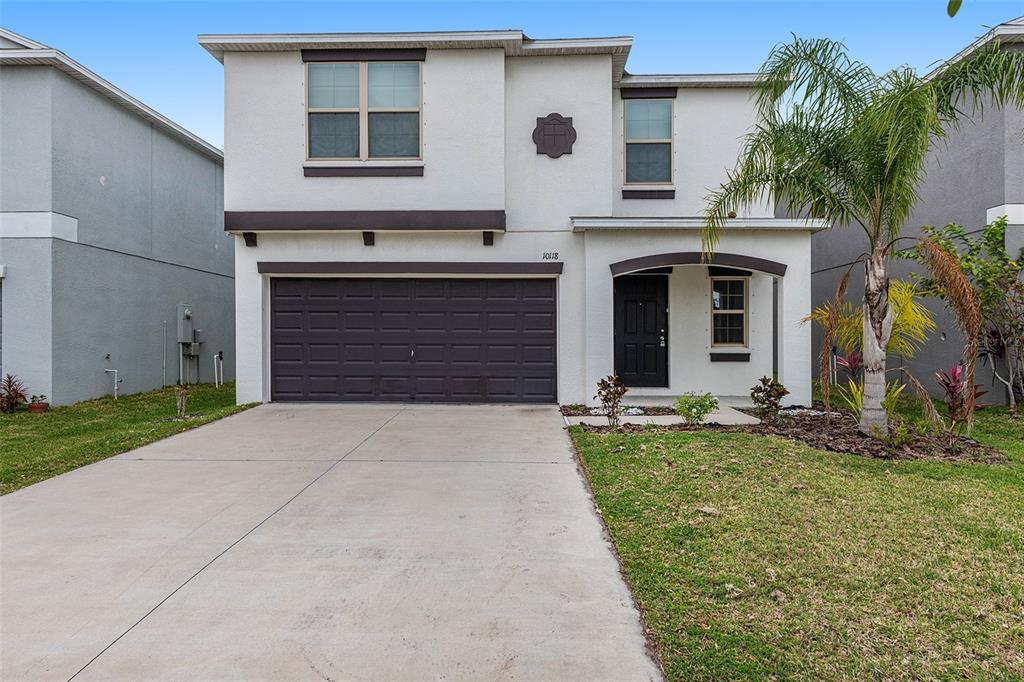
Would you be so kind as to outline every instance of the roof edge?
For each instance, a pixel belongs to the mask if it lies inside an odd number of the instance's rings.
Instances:
[[[570,219],[573,232],[582,232],[590,230],[696,230],[705,228],[706,218],[697,216],[651,217],[584,216],[572,216]],[[766,217],[762,218],[746,217],[742,218],[727,219],[724,226],[726,230],[761,230],[784,231],[805,231],[816,232],[828,229],[832,226],[825,221],[814,219],[801,219]]]
[[[620,82],[620,87],[670,87],[693,88],[752,88],[758,86],[758,73],[718,73],[716,74],[624,74]]]
[[[221,150],[135,98],[58,50],[51,48],[13,49],[0,50],[0,64],[23,65],[45,65],[55,67],[126,109],[160,128],[193,149],[222,164],[224,155]]]

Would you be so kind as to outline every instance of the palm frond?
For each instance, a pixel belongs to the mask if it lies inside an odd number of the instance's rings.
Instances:
[[[965,343],[963,362],[966,374],[964,400],[968,431],[972,428],[975,405],[974,387],[975,383],[975,374],[984,320],[976,293],[970,281],[960,268],[955,258],[937,242],[927,236],[920,239],[920,249],[932,278],[943,291],[944,297],[954,312],[957,325],[964,335]]]
[[[963,120],[982,113],[988,100],[997,107],[1001,108],[1009,105],[1024,106],[1024,52],[1002,49],[998,41],[994,42],[967,58],[946,63],[938,69],[928,82],[929,88],[933,91],[939,115],[944,124],[956,127]]]

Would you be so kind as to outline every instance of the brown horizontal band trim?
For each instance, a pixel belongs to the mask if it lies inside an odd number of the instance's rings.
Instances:
[[[303,168],[304,177],[421,177],[425,174],[423,166],[342,166],[332,167],[317,166]]]
[[[729,353],[719,352],[721,353],[712,352],[710,355],[710,362],[750,362],[750,353]]]
[[[531,262],[385,262],[379,261],[357,262],[319,261],[305,262],[267,262],[261,261],[257,263],[257,272],[266,274],[391,274],[512,275],[557,275],[562,273],[564,263],[558,262],[547,263]]]
[[[708,266],[708,273],[710,277],[749,277],[753,274],[751,271],[734,268],[717,266]]]
[[[620,95],[623,100],[634,99],[673,99],[677,97],[677,87],[651,87],[647,88],[633,87],[624,87],[620,89]]]
[[[301,49],[302,58],[303,62],[350,62],[373,61],[425,61],[426,48],[392,48],[374,49],[365,48],[361,49]]]
[[[674,252],[634,258],[610,264],[610,268],[613,276],[630,273],[635,271],[671,265],[687,265],[698,264],[715,265],[739,268],[761,272],[777,276],[784,276],[788,266],[775,261],[737,254],[723,253],[715,253],[706,259],[702,261],[700,252]]]
[[[657,190],[646,190],[622,189],[622,199],[675,199],[675,189]]]
[[[427,210],[421,211],[411,210],[407,211],[225,211],[224,224],[226,231],[342,231],[430,230],[505,231],[506,221],[504,210],[467,210],[461,211]]]

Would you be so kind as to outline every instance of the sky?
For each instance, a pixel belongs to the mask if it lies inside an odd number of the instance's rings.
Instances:
[[[220,148],[223,142],[223,73],[221,65],[196,43],[200,33],[266,33],[520,29],[533,38],[631,35],[635,38],[626,69],[632,73],[700,73],[756,71],[772,46],[794,34],[804,37],[827,37],[845,41],[852,55],[879,71],[906,64],[923,70],[952,55],[998,23],[1024,14],[1024,0],[965,0],[959,14],[951,20],[946,13],[946,0],[801,0],[781,2],[747,0],[630,2],[608,0],[524,2],[285,1],[279,0],[208,2],[198,0],[32,1],[0,0],[0,25],[63,52],[143,102]]]

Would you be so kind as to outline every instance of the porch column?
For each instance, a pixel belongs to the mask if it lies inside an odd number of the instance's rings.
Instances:
[[[584,403],[591,405],[597,404],[594,398],[598,381],[614,372],[614,280],[607,262],[596,259],[588,259],[586,275],[586,351],[584,397]]]
[[[811,405],[811,325],[802,324],[802,319],[810,313],[810,291],[809,272],[805,273],[800,269],[791,267],[786,276],[777,278],[777,298],[775,315],[777,319],[776,343],[778,350],[778,380],[791,391],[784,401],[786,405]]]

